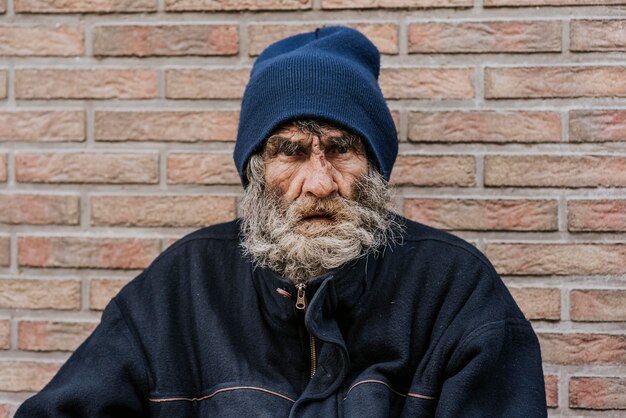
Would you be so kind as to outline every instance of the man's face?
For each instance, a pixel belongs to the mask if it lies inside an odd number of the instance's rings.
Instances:
[[[303,132],[292,125],[286,125],[274,131],[267,142],[263,156],[265,163],[265,182],[268,189],[282,196],[283,204],[287,206],[296,200],[310,198],[323,199],[338,196],[352,199],[353,189],[356,180],[365,176],[368,170],[367,158],[361,140],[352,140],[346,132],[338,128],[325,128],[321,135]],[[315,221],[323,221],[329,219],[323,216],[310,216],[306,220]]]

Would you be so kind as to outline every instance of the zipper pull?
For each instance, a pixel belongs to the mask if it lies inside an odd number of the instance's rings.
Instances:
[[[305,290],[306,290],[306,284],[304,283],[299,283],[295,285],[295,286],[297,290],[296,309],[303,310],[305,310],[307,305]]]

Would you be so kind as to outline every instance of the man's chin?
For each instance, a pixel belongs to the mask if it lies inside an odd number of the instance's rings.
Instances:
[[[308,238],[320,236],[329,235],[333,233],[333,227],[335,223],[332,218],[324,217],[313,217],[299,220],[294,229],[296,233]]]

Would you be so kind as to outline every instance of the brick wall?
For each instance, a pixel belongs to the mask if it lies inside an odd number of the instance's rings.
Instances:
[[[92,331],[107,300],[177,238],[198,227],[234,218],[241,189],[231,160],[240,100],[253,60],[271,41],[325,24],[349,24],[367,34],[383,53],[380,81],[398,128],[402,149],[391,180],[398,186],[397,205],[407,216],[465,237],[488,255],[535,327],[542,345],[550,416],[618,417],[626,410],[626,95],[626,0],[128,0],[0,0],[0,418],[10,417],[20,402],[47,382],[73,349]]]

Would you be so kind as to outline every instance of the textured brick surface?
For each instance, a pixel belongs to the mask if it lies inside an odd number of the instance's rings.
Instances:
[[[567,6],[571,5],[575,6],[590,5],[613,5],[626,4],[626,0],[483,0],[483,4],[485,7],[518,6]]]
[[[614,65],[616,66],[564,66],[542,67],[506,68],[485,68],[485,97],[490,98],[565,98],[588,97],[626,97],[626,67]]]
[[[11,309],[45,309],[68,310],[76,310],[80,308],[80,299],[81,285],[79,281],[75,280],[44,280],[25,278],[18,279],[0,279],[0,307]]]
[[[72,322],[50,321],[19,321],[17,326],[18,342],[19,349],[30,351],[73,351],[78,347],[95,328],[96,323]]]
[[[9,141],[43,141],[48,142],[73,141],[83,141],[85,138],[85,114],[81,111],[12,111],[6,112],[0,111],[0,142]]]
[[[335,9],[346,9],[355,8],[359,9],[378,8],[433,8],[456,7],[471,7],[472,3],[472,0],[321,0],[322,8]]]
[[[6,99],[7,95],[7,71],[3,69],[0,68],[0,99]]]
[[[155,183],[158,178],[158,155],[152,153],[132,154],[82,153],[58,153],[50,154],[20,153],[15,156],[16,164],[16,179],[20,182],[45,183]]]
[[[166,73],[166,97],[176,99],[240,99],[243,95],[244,90],[249,78],[250,69],[215,70],[197,69],[187,69],[183,70],[168,70]]]
[[[0,13],[5,13],[6,11],[6,0],[0,0]]]
[[[569,405],[574,408],[604,410],[611,409],[626,409],[626,378],[622,377],[581,377],[575,376],[570,379],[569,386]]]
[[[573,20],[570,24],[570,49],[573,51],[626,51],[626,20]]]
[[[592,110],[588,111],[582,110],[570,111],[569,118],[570,142],[601,142],[626,141],[626,111],[622,110]]]
[[[552,375],[545,375],[544,380],[545,387],[546,393],[546,403],[549,408],[554,408],[558,407],[558,376]]]
[[[0,56],[75,56],[84,54],[84,38],[83,29],[78,26],[37,26],[33,27],[21,26],[0,26]]]
[[[500,274],[512,274],[545,275],[550,274],[563,275],[626,274],[626,265],[623,260],[626,255],[626,244],[507,244],[495,243],[486,245],[486,253]]]
[[[554,112],[482,111],[456,111],[422,112],[409,112],[408,121],[408,140],[416,142],[492,142],[496,143],[519,142],[523,143],[540,142],[561,142],[560,116]]]
[[[79,198],[75,196],[41,195],[33,194],[0,194],[0,223],[9,224],[33,224],[37,225],[56,224],[75,225],[79,223]]]
[[[539,333],[538,335],[541,347],[542,357],[543,361],[548,363],[574,365],[579,364],[623,364],[626,359],[626,336],[622,335],[570,333],[565,334],[555,333]]]
[[[238,112],[185,112],[181,111],[171,112],[131,112],[104,111],[95,113],[95,139],[102,141],[175,141],[186,142],[209,141],[234,141],[236,137],[238,120]]]
[[[249,42],[249,55],[254,56],[259,55],[265,47],[285,37],[312,31],[319,27],[326,26],[333,26],[332,22],[327,23],[311,24],[285,25],[267,24],[250,26],[248,30]],[[398,25],[389,23],[376,24],[349,24],[347,25],[360,31],[368,37],[382,54],[398,54],[399,49],[398,42]]]
[[[149,69],[22,69],[16,71],[16,96],[20,99],[146,99],[156,97],[158,92],[157,86],[158,80],[157,71]]]
[[[102,26],[94,28],[93,34],[94,50],[94,55],[101,56],[170,56],[193,55],[205,56],[218,55],[235,55],[238,51],[238,44],[237,27],[232,25],[156,25],[148,26],[127,25],[123,26]]]
[[[570,294],[570,316],[573,321],[626,321],[626,290],[592,289],[580,289],[578,290],[572,290]]]
[[[219,1],[211,0],[165,0],[165,9],[168,11],[220,11],[243,10],[302,10],[311,8],[312,0],[295,0],[291,1],[279,0],[223,0]]]
[[[505,200],[469,199],[407,199],[405,202],[404,213],[408,218],[439,228],[457,230],[516,230],[521,231],[544,230],[557,230],[557,201],[543,200],[517,200],[509,199]]]
[[[121,12],[143,12],[156,11],[157,0],[91,0],[87,1],[81,0],[14,0],[14,8],[17,13],[98,13]]]
[[[92,225],[101,226],[175,227],[200,227],[230,220],[235,217],[235,199],[230,197],[206,196],[96,196],[91,199],[92,213]]]
[[[10,239],[9,237],[4,235],[0,235],[0,266],[8,266],[10,261]]]
[[[626,200],[571,200],[567,202],[568,220],[568,229],[575,232],[584,231],[626,231]]]
[[[121,290],[123,286],[127,284],[129,280],[113,279],[93,279],[90,283],[89,299],[90,303],[89,307],[93,310],[103,310],[112,298]]]
[[[499,52],[522,53],[556,51],[561,51],[561,26],[559,22],[543,21],[488,21],[484,22],[442,23],[414,23],[409,25],[408,42],[409,53],[495,53]]]
[[[168,155],[167,166],[167,173],[168,183],[173,184],[239,184],[240,180],[231,155],[225,154],[176,153]]]
[[[485,156],[485,185],[490,186],[546,187],[626,187],[626,157],[616,156],[554,156],[550,155],[524,156],[494,156]]]
[[[5,350],[10,348],[10,331],[11,327],[10,320],[6,319],[2,319],[0,322],[0,349]]]
[[[379,82],[384,96],[388,99],[469,99],[474,97],[474,89],[472,81],[472,70],[464,68],[383,68],[380,73]]]
[[[6,154],[0,154],[0,182],[6,182],[7,178],[7,158]]]
[[[64,267],[87,268],[134,269],[145,268],[160,253],[160,244],[158,240],[150,238],[120,238],[98,237],[72,237],[20,236],[18,240],[18,265],[26,267]]]
[[[516,288],[510,287],[511,294],[524,313],[527,319],[532,320],[559,320],[561,307],[560,300],[560,290],[556,288]]]
[[[51,363],[47,362],[21,361],[0,361],[0,391],[16,392],[21,391],[27,391],[32,392],[40,390],[46,383],[48,383],[61,366],[58,362]]]
[[[391,182],[400,185],[433,186],[452,186],[467,187],[475,184],[475,161],[473,157],[467,156],[410,156],[399,156],[395,164],[391,178]]]

